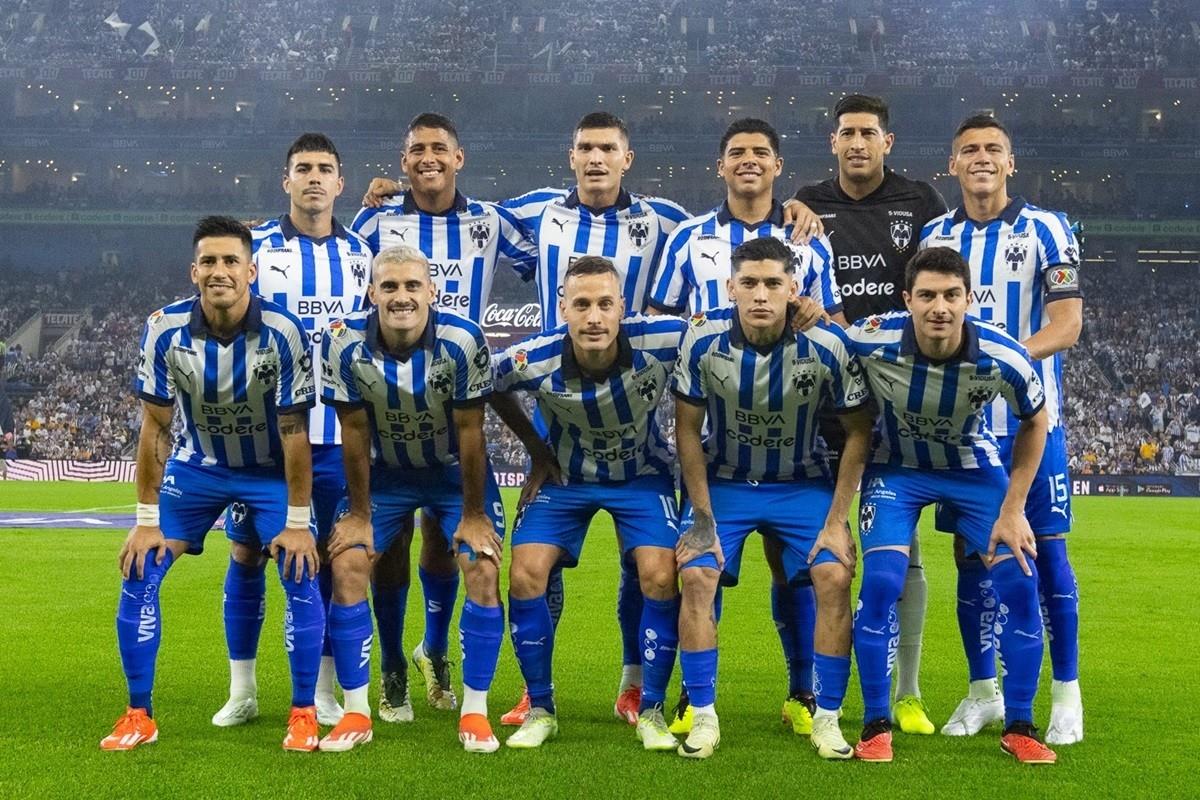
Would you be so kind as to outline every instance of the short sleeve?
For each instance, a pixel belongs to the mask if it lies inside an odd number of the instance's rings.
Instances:
[[[174,376],[170,368],[169,357],[171,337],[161,309],[150,315],[144,327],[135,381],[135,390],[139,397],[147,402],[157,405],[168,406],[174,403],[176,393]]]

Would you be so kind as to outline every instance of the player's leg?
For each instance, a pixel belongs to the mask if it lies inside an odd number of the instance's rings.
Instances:
[[[918,532],[914,531],[911,542],[909,561],[902,593],[897,605],[900,634],[896,665],[895,701],[892,708],[893,720],[904,733],[927,735],[935,733],[935,727],[929,719],[919,686],[919,676],[923,634],[927,605],[927,587]]]
[[[619,536],[617,541],[620,569],[617,597],[617,616],[622,642],[622,670],[617,699],[614,703],[614,716],[635,726],[640,706],[643,678],[640,643],[640,623],[644,608],[643,596],[638,578],[637,569],[633,559],[623,554]]]
[[[313,448],[313,467],[312,506],[320,551],[322,567],[318,577],[318,583],[328,616],[333,594],[333,577],[328,565],[325,549],[332,527],[336,510],[346,493],[345,478],[341,447],[336,445],[318,445]],[[335,697],[334,680],[336,669],[330,636],[327,631],[323,641],[321,662],[319,670],[315,698],[319,723],[323,725],[335,725],[341,721],[343,710]]]
[[[414,718],[408,688],[407,655],[404,651],[403,638],[405,615],[411,575],[410,554],[413,531],[413,517],[410,513],[400,523],[394,541],[387,551],[379,554],[373,567],[372,582],[372,604],[377,628],[381,662],[381,690],[378,713],[381,720],[388,722],[410,722]]]
[[[561,564],[556,564],[551,570],[547,583],[546,596],[553,627],[557,629],[562,615],[565,603],[564,568]],[[530,709],[530,698],[526,687],[522,687],[521,697],[515,705],[500,717],[500,724],[507,726],[519,726],[523,724]],[[638,696],[640,700],[640,684],[638,690]]]
[[[212,724],[223,727],[236,726],[258,717],[256,673],[256,658],[265,612],[265,559],[244,502],[233,502],[227,509],[225,527],[230,544],[230,557],[224,585],[223,617],[230,669],[230,687],[227,702],[212,716]]]
[[[969,679],[968,694],[959,704],[942,729],[942,734],[954,736],[973,735],[989,725],[1004,718],[1004,706],[997,679],[994,627],[998,604],[995,590],[986,566],[976,553],[968,553],[965,541],[961,536],[955,536],[954,551],[957,573],[957,591],[956,616],[967,662]]]
[[[763,548],[771,575],[771,606],[772,616],[783,650],[788,676],[788,695],[783,706],[782,719],[798,735],[810,735],[812,727],[812,714],[815,709],[813,690],[813,635],[815,623],[815,593],[807,572],[790,582],[783,564],[783,544],[777,537],[763,536]]]
[[[412,653],[412,661],[425,682],[427,700],[434,709],[451,710],[457,708],[458,702],[453,690],[447,653],[449,633],[459,588],[459,567],[447,545],[440,517],[424,508],[421,514],[421,547],[418,569],[418,574],[424,596],[425,622],[424,636]]]

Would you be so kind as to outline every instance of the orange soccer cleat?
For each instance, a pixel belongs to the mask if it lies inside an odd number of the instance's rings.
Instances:
[[[287,733],[282,745],[284,750],[300,752],[311,752],[317,750],[319,743],[319,731],[315,706],[301,707],[293,706],[289,717]]]
[[[893,759],[891,723],[887,718],[870,722],[865,726],[859,741],[855,746],[855,757],[861,760],[869,762],[890,763]]]
[[[466,752],[477,753],[493,753],[499,749],[499,741],[494,735],[487,717],[481,714],[473,713],[460,716],[458,728],[458,736]]]
[[[138,708],[128,707],[126,711],[117,721],[111,733],[99,742],[101,749],[107,751],[126,751],[131,750],[140,745],[153,743],[157,741],[158,731],[155,721],[148,716],[144,708]]]
[[[319,747],[320,751],[335,752],[347,751],[358,745],[369,743],[372,739],[372,722],[369,716],[356,712],[345,712],[338,724],[324,737],[320,740]]]
[[[1029,764],[1056,764],[1057,754],[1043,743],[1038,735],[1037,729],[1030,722],[1016,722],[1006,728],[1001,740],[1001,748],[1022,763]]]
[[[512,709],[501,716],[500,723],[505,726],[519,726],[524,723],[530,710],[530,698],[528,694],[527,689],[523,688],[522,696],[520,700]]]
[[[632,726],[637,726],[641,700],[641,687],[637,685],[631,685],[620,693],[614,704],[614,716]]]

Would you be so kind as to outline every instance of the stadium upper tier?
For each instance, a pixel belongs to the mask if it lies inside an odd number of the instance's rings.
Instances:
[[[459,0],[452,4],[423,0],[269,0],[167,0],[105,4],[51,0],[1,0],[0,5],[0,59],[8,65],[57,66],[146,64],[248,66],[394,67],[435,70],[572,69],[623,69],[650,73],[783,67],[829,67],[888,71],[909,69],[1136,70],[1188,69],[1200,63],[1196,24],[1200,14],[1187,0],[1063,0],[1054,4],[1030,0],[727,0],[649,0],[600,4],[575,0]]]

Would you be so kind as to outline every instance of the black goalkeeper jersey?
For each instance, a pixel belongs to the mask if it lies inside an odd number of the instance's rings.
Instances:
[[[904,265],[916,253],[923,225],[947,211],[945,201],[931,185],[906,178],[885,167],[885,179],[876,190],[861,200],[852,199],[840,187],[837,177],[801,188],[794,196],[822,218],[833,251],[835,276],[841,291],[846,318],[851,322],[870,315],[904,308],[902,297]]]

